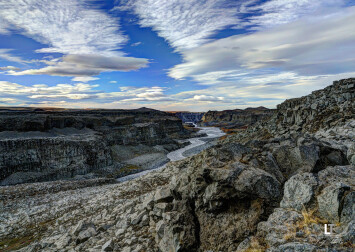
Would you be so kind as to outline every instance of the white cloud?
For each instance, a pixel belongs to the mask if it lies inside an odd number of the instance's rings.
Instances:
[[[18,102],[16,101],[18,100],[11,98],[0,98],[0,105],[2,103],[6,103],[10,104]]]
[[[4,67],[0,67],[0,70],[7,71],[18,71],[21,69],[13,66],[6,66]]]
[[[208,0],[204,1],[196,0],[177,0],[173,1],[169,0],[123,0],[118,7],[120,10],[125,9],[131,10],[139,16],[139,24],[143,27],[152,27],[160,36],[164,38],[175,48],[182,50],[196,47],[209,41],[209,37],[213,35],[218,31],[230,25],[236,25],[239,19],[236,17],[237,11],[237,3],[225,0]]]
[[[118,82],[116,81],[111,81],[108,83],[115,84]]]
[[[27,63],[29,62],[25,60],[20,57],[12,55],[10,52],[14,50],[10,49],[1,49],[0,47],[0,58],[4,59],[8,61],[20,63]]]
[[[88,94],[46,94],[42,95],[35,95],[27,96],[32,99],[47,98],[65,98],[74,100],[78,100],[92,98],[92,95]]]
[[[218,101],[223,101],[224,99],[224,97],[218,97],[203,95],[194,95],[193,99],[199,101],[209,101],[213,102]]]
[[[30,86],[26,86],[19,84],[6,81],[0,81],[0,96],[19,95],[25,96],[30,98],[59,97],[66,97],[69,99],[73,99],[73,97],[77,97],[88,98],[81,95],[86,94],[93,93],[93,88],[98,87],[98,85],[92,85],[81,83],[70,85],[72,84],[58,84],[54,86],[50,86],[43,84],[37,84]]]
[[[0,34],[7,35],[9,34],[9,26],[7,22],[0,16]]]
[[[172,98],[163,93],[167,90],[165,87],[152,86],[154,87],[120,87],[120,92],[101,93],[97,94],[99,98],[107,100],[112,100],[117,103],[127,102],[132,101],[161,101],[172,100]]]
[[[56,62],[51,62],[51,65],[40,69],[31,69],[19,72],[11,72],[10,75],[40,75],[47,74],[45,75],[66,76],[76,76],[80,77],[97,75],[102,72],[119,71],[127,71],[136,70],[143,67],[146,67],[148,63],[148,60],[143,58],[123,57],[109,57],[98,55],[94,55],[67,55],[62,57],[62,61]]]
[[[176,65],[170,70],[169,75],[176,79],[182,79],[190,77],[205,85],[217,84],[241,79],[243,75],[250,74],[265,74],[264,70],[271,69],[280,72],[293,72],[299,75],[326,75],[352,71],[355,67],[354,55],[355,51],[355,36],[353,24],[355,23],[355,7],[349,7],[347,10],[324,18],[294,22],[279,26],[273,29],[246,35],[237,35],[215,41],[194,49],[183,52],[184,63]]]
[[[142,42],[137,42],[130,45],[133,47],[134,47],[138,46],[142,44]]]
[[[0,28],[2,32],[10,32],[9,26],[22,34],[34,39],[41,43],[49,45],[49,48],[42,48],[37,52],[57,52],[67,54],[90,54],[119,55],[114,50],[119,49],[123,43],[127,42],[127,37],[120,32],[119,20],[97,9],[89,1],[69,0],[8,0],[4,1],[0,1],[0,21],[4,20],[7,25]]]
[[[139,24],[143,27],[151,27],[160,36],[167,40],[170,45],[179,51],[194,48],[206,43],[212,41],[211,37],[219,31],[231,26],[237,29],[241,28],[256,29],[263,29],[291,22],[305,16],[317,16],[320,14],[328,13],[345,6],[346,0],[271,0],[264,2],[256,0],[243,1],[211,0],[202,1],[196,0],[147,0],[116,0],[117,5],[115,9],[122,11],[127,10],[133,11],[139,17]]]
[[[72,79],[72,81],[79,82],[87,82],[101,79],[96,77],[91,77],[87,76],[89,77],[76,77]]]
[[[296,20],[302,17],[311,15],[316,16],[319,14],[323,15],[329,11],[334,12],[334,10],[345,5],[346,1],[342,0],[270,0],[258,5],[247,6],[244,11],[253,15],[245,20],[248,20],[238,25],[243,26],[257,26],[256,29],[273,27],[281,24],[285,24]]]

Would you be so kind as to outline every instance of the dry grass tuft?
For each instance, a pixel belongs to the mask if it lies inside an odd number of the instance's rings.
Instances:
[[[252,237],[250,245],[250,247],[244,251],[247,252],[261,252],[266,251],[267,247],[265,244],[266,243],[262,240],[257,239],[259,238],[253,237]]]
[[[307,210],[304,206],[301,212],[303,218],[292,225],[286,225],[288,228],[288,233],[283,236],[285,237],[283,237],[286,241],[293,240],[296,238],[296,232],[303,232],[304,236],[310,236],[312,233],[312,224],[317,224],[317,225],[329,223],[327,220],[320,218],[316,216],[317,209],[315,209]]]

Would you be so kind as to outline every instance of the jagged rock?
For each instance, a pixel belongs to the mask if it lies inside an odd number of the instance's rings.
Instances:
[[[314,144],[309,145],[302,145],[297,147],[293,147],[285,145],[278,148],[273,151],[273,155],[275,158],[282,172],[288,177],[294,174],[298,171],[306,172],[310,172],[314,171],[315,166],[320,156],[320,150],[318,146]]]
[[[263,199],[267,201],[271,201],[279,199],[281,195],[280,191],[281,187],[280,183],[278,182],[276,178],[264,171],[256,168],[250,168],[244,170],[233,183],[234,187],[237,191],[239,195],[239,193],[252,196]]]
[[[325,188],[322,192],[317,198],[319,210],[320,215],[331,223],[340,222],[340,217],[341,211],[344,195],[346,191],[350,190],[350,186],[340,183],[336,183],[338,184],[333,184]]]
[[[355,222],[353,218],[348,224],[344,230],[339,236],[340,236],[343,243],[346,243],[355,244]]]
[[[157,242],[162,239],[164,235],[164,231],[165,227],[166,226],[164,221],[162,220],[160,220],[156,225],[156,238]]]
[[[309,252],[313,252],[317,251],[317,247],[314,245],[306,243],[293,242],[291,243],[287,243],[280,246],[275,250],[273,251],[282,252],[305,252],[305,251]]]
[[[179,202],[175,202],[174,211],[170,213],[169,221],[160,222],[157,226],[159,235],[157,235],[157,239],[159,247],[162,252],[178,251],[195,251],[198,247],[198,239],[196,231],[197,230],[195,217],[193,215],[190,207],[188,202],[180,201]],[[164,232],[161,231],[164,230]]]
[[[352,144],[349,148],[347,152],[347,158],[350,164],[354,165],[355,167],[355,143],[353,144]]]
[[[114,249],[114,243],[112,239],[108,241],[102,246],[102,250],[100,251],[113,251]]]
[[[149,210],[151,210],[151,209],[154,204],[154,195],[155,194],[151,193],[147,195],[144,200],[142,205],[144,205],[142,206]]]
[[[143,212],[136,214],[131,217],[131,223],[132,225],[136,225],[141,222],[142,218],[147,214],[143,211]]]
[[[280,207],[287,208],[292,208],[300,211],[304,207],[308,207],[310,203],[314,196],[316,187],[318,184],[316,177],[310,173],[304,173],[302,174],[298,174],[292,177],[285,183],[284,188],[284,193],[283,198],[280,204]]]
[[[341,214],[340,221],[345,223],[350,222],[350,221],[355,219],[355,192],[353,191],[349,193],[344,197],[344,201]]]
[[[71,236],[67,234],[65,234],[55,242],[55,246],[59,249],[62,249],[69,245],[72,240]]]
[[[339,182],[349,185],[353,185],[354,184],[354,180],[353,179],[355,176],[355,166],[351,166],[347,165],[349,166],[338,166],[328,167],[318,173],[318,177],[321,188],[322,187]]]
[[[158,189],[155,194],[154,197],[154,201],[158,203],[164,202],[168,202],[172,201],[173,197],[169,188],[164,188],[162,189]]]
[[[118,229],[115,233],[116,237],[119,237],[125,233],[125,230],[123,229]]]
[[[80,231],[77,237],[76,244],[80,244],[80,243],[84,242],[93,236],[95,236],[97,232],[96,232],[95,228],[91,227],[88,227],[88,228],[82,231]]]
[[[77,225],[73,228],[72,233],[77,236],[83,229],[84,227],[84,221],[82,220],[80,220]]]
[[[264,237],[264,238],[268,245],[272,247],[276,247],[282,244],[286,243],[285,235],[290,233],[290,229],[293,225],[293,224],[302,219],[302,215],[296,211],[289,210],[281,208],[276,208],[272,214],[271,214],[266,222],[260,222],[258,225],[258,235]]]

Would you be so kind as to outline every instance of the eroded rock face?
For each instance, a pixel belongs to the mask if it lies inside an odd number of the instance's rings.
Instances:
[[[139,110],[120,110],[64,111],[53,111],[0,112],[0,185],[45,181],[69,178],[94,172],[94,176],[105,176],[111,174],[115,176],[122,174],[129,173],[139,160],[125,163],[118,151],[120,151],[119,146],[135,146],[139,145],[143,147],[135,149],[135,156],[148,153],[156,156],[149,166],[154,166],[166,161],[166,152],[179,148],[180,144],[172,139],[189,136],[189,132],[185,131],[180,120],[164,112],[146,109]],[[144,146],[155,146],[160,144],[161,150],[155,149],[145,150]],[[128,166],[125,171],[121,170]],[[135,168],[139,170],[140,166]]]
[[[259,121],[263,120],[270,117],[275,111],[275,110],[264,108],[266,107],[259,107],[257,108],[248,108],[244,110],[240,109],[219,111],[209,111],[203,115],[201,125],[204,126],[214,126],[223,127],[227,129],[247,127],[252,125]]]

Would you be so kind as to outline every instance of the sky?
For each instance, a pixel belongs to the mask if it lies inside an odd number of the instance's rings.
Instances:
[[[128,109],[146,107],[167,111],[199,111],[232,109],[263,106],[273,108],[286,99],[303,96],[332,84],[334,80],[355,77],[355,0],[144,0],[0,0],[0,106],[25,106],[40,107]]]

